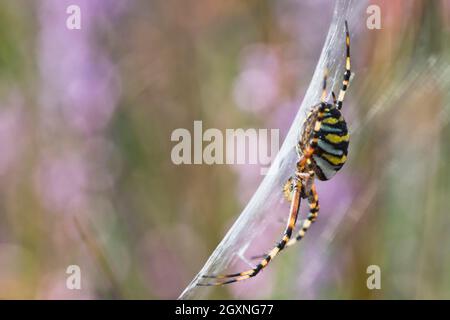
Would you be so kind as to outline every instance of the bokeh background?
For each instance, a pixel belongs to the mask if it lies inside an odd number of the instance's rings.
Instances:
[[[0,298],[53,299],[159,299],[176,298],[198,272],[262,180],[259,165],[173,165],[170,156],[175,143],[170,140],[174,128],[193,130],[193,120],[202,120],[204,128],[277,128],[283,140],[308,86],[322,48],[335,5],[331,0],[148,1],[54,0],[0,0]],[[363,16],[352,34],[352,59],[355,76],[347,95],[344,113],[352,131],[349,161],[332,181],[318,183],[322,213],[302,243],[282,255],[262,275],[244,283],[208,291],[207,298],[363,299],[450,298],[450,124],[450,1],[368,1],[381,7],[382,30],[367,30]],[[66,289],[66,267],[75,264],[81,267],[82,290]],[[82,30],[66,29],[67,7],[73,3],[81,6]],[[382,290],[369,290],[366,285],[368,265],[379,265],[382,273]]]

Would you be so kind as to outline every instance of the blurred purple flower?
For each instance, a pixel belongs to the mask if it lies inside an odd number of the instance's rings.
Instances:
[[[246,204],[250,199],[257,187],[264,177],[261,173],[261,165],[240,164],[238,165],[234,165],[231,167],[238,175],[238,186],[236,190],[236,195],[242,204]]]
[[[76,1],[62,0],[46,0],[41,3],[40,17],[41,25],[39,41],[39,63],[41,78],[41,128],[44,146],[41,163],[36,173],[36,186],[46,208],[52,211],[73,212],[89,206],[90,198],[87,189],[91,188],[104,191],[113,185],[115,178],[106,171],[108,160],[116,158],[114,150],[106,139],[102,138],[102,134],[117,107],[121,92],[121,84],[117,70],[108,53],[99,43],[99,36],[107,34],[114,27],[113,23],[130,3],[121,1],[81,0]],[[74,4],[79,5],[81,13],[81,30],[70,30],[66,27],[67,7]],[[77,144],[69,144],[68,141],[76,140],[80,135],[84,138]],[[63,153],[55,150],[64,149]]]
[[[44,206],[49,210],[53,212],[63,212],[74,213],[79,211],[85,207],[87,202],[87,197],[86,190],[88,183],[87,167],[84,161],[76,155],[66,155],[59,157],[45,158],[41,163],[35,178],[36,188],[41,196]]]
[[[146,267],[144,269],[144,278],[155,290],[151,293],[160,299],[175,299],[179,294],[181,289],[189,277],[185,274],[186,270],[183,269],[182,259],[179,252],[177,252],[179,245],[174,243],[176,239],[160,228],[148,232],[139,245],[138,251],[143,263]]]
[[[55,117],[59,117],[62,111],[63,121],[80,133],[91,133],[103,129],[106,125],[117,105],[120,92],[120,82],[115,68],[108,58],[97,46],[96,31],[100,29],[100,22],[102,22],[102,32],[112,18],[107,19],[110,13],[117,14],[119,8],[123,7],[123,3],[119,1],[108,2],[87,0],[77,1],[81,11],[81,30],[69,30],[66,26],[66,20],[68,16],[65,9],[74,1],[62,0],[47,0],[42,3],[41,18],[40,51],[40,66],[43,90],[41,103],[45,111],[43,121],[50,127],[60,122],[55,121]]]
[[[234,82],[233,95],[236,105],[244,110],[248,111],[257,112],[265,109],[269,107],[275,102],[278,95],[278,69],[279,69],[277,56],[267,47],[261,44],[248,46],[243,52],[242,56],[241,71]]]
[[[280,132],[280,146],[287,134],[289,129],[291,126],[295,117],[303,97],[300,96],[296,99],[292,100],[288,100],[278,105],[271,119],[269,119],[269,125],[274,128],[279,128]]]
[[[282,0],[275,3],[275,17],[281,30],[295,38],[294,41],[302,46],[302,55],[307,57],[315,51],[320,51],[322,45],[328,28],[328,24],[322,21],[331,21],[334,7],[334,3],[326,0],[306,0],[302,1],[290,0]]]

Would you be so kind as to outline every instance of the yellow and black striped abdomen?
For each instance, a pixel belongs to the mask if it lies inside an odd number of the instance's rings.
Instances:
[[[329,105],[324,111],[322,119],[317,119],[316,121],[321,124],[316,124],[317,132],[315,129],[315,135],[318,139],[314,145],[314,153],[312,157],[313,163],[313,168],[317,176],[321,180],[328,180],[334,176],[338,170],[340,170],[346,161],[349,142],[349,135],[346,123],[340,111],[333,106]]]

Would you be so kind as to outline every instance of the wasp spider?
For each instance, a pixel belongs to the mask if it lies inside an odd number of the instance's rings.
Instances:
[[[290,203],[289,219],[282,238],[272,250],[263,256],[261,261],[253,268],[242,272],[223,275],[204,275],[203,278],[216,279],[214,282],[198,283],[203,286],[223,285],[247,279],[255,276],[263,269],[285,248],[302,239],[312,223],[316,220],[319,210],[319,202],[314,181],[316,177],[320,180],[325,181],[333,177],[346,161],[349,141],[349,135],[346,123],[340,111],[342,107],[346,91],[348,87],[351,73],[350,66],[350,40],[347,22],[345,20],[346,44],[346,52],[345,71],[343,77],[343,84],[338,97],[332,92],[333,104],[326,102],[327,71],[324,75],[321,102],[313,107],[309,113],[303,125],[301,136],[297,145],[298,160],[296,164],[296,170],[294,174],[286,183],[283,189],[285,196]],[[301,199],[306,199],[309,204],[309,215],[302,223],[297,234],[293,236],[297,220]]]

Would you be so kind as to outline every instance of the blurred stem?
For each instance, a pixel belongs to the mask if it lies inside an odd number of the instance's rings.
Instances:
[[[94,235],[94,231],[91,223],[89,227],[84,228],[78,218],[74,215],[74,220],[75,226],[81,238],[87,247],[92,256],[98,265],[100,270],[105,274],[111,284],[111,291],[113,299],[119,299],[123,297],[122,291],[115,275],[107,258],[106,257],[105,250],[103,249]]]

